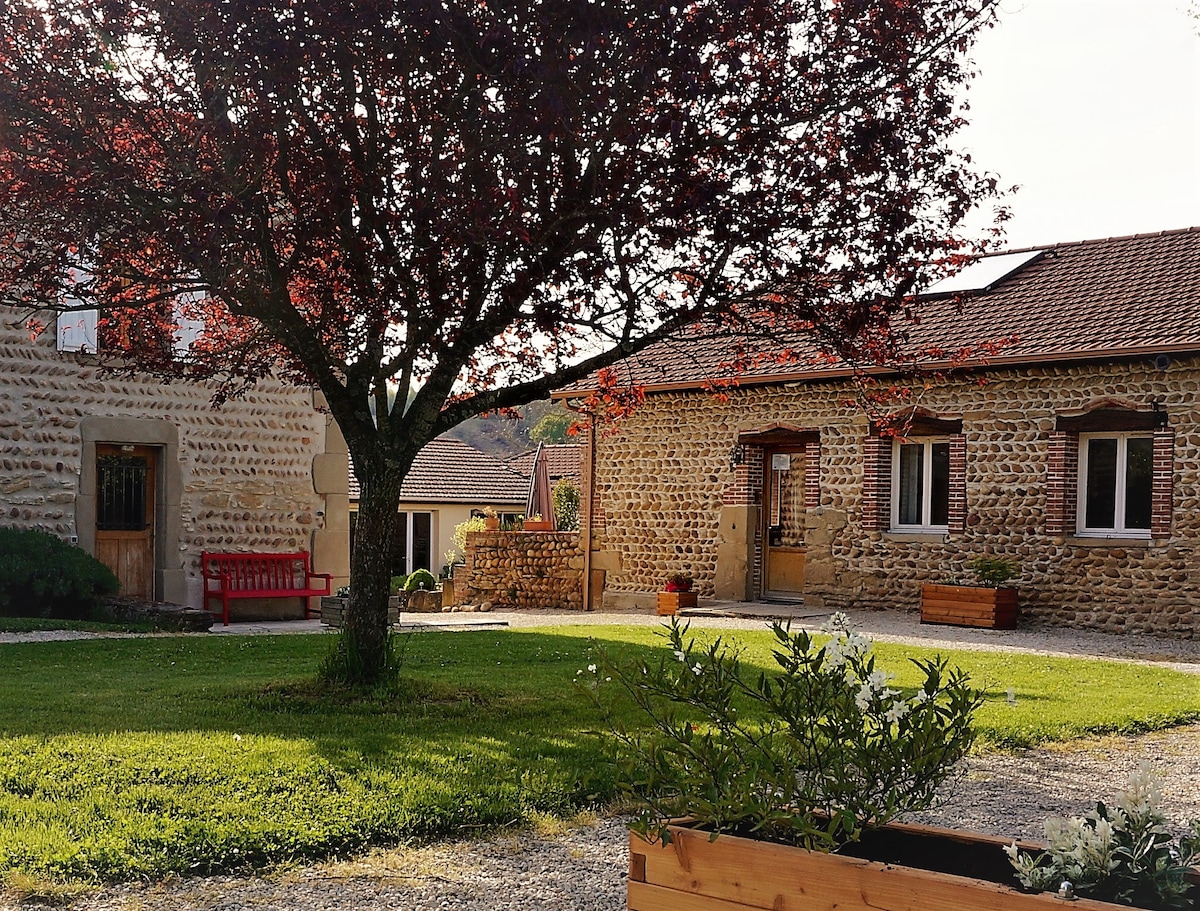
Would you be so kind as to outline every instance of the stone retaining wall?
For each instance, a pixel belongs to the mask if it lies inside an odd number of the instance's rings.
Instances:
[[[922,583],[962,574],[966,561],[979,553],[1014,557],[1022,566],[1018,586],[1021,622],[1041,621],[1077,627],[1195,637],[1200,628],[1200,360],[1179,358],[1162,371],[1149,358],[1125,363],[989,370],[984,386],[969,375],[918,391],[919,406],[940,417],[961,419],[965,450],[965,521],[950,534],[904,534],[870,528],[863,461],[870,437],[869,418],[854,402],[855,388],[841,381],[729,390],[724,402],[705,392],[648,393],[643,407],[609,433],[598,435],[594,479],[593,566],[605,570],[604,604],[615,607],[652,607],[655,592],[674,571],[694,575],[700,595],[742,600],[760,596],[762,449],[737,466],[730,459],[739,434],[780,423],[819,430],[815,504],[805,512],[805,604],[819,610],[846,607],[916,609]],[[1058,416],[1082,412],[1103,401],[1122,401],[1141,410],[1162,409],[1172,432],[1170,513],[1166,533],[1147,540],[1085,538],[1055,530],[1050,484],[1052,439]]]
[[[583,555],[576,532],[483,531],[467,534],[465,562],[456,568],[454,577],[455,599],[461,606],[476,605],[484,609],[504,607],[582,610]]]

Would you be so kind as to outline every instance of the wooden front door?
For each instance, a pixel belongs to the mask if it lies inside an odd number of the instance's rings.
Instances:
[[[805,568],[805,457],[803,449],[769,451],[766,455],[764,538],[764,595],[769,598],[797,599],[803,589]]]
[[[121,595],[154,600],[154,531],[157,450],[151,447],[127,445],[96,445],[96,557],[114,571],[121,584]]]

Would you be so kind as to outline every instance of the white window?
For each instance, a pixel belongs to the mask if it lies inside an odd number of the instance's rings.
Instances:
[[[1077,532],[1082,535],[1121,535],[1131,537],[1149,537],[1151,528],[1153,484],[1153,439],[1151,435],[1131,433],[1080,434],[1079,469],[1079,510]]]
[[[59,313],[57,320],[56,346],[58,351],[96,354],[98,350],[98,310],[94,308],[84,308],[84,302],[68,292],[64,295],[62,303],[65,308],[71,308]],[[81,266],[70,266],[67,271],[67,281],[70,286],[85,286],[93,282],[94,278],[91,272]]]
[[[892,504],[891,527],[895,530],[941,533],[948,533],[950,490],[950,444],[948,438],[911,438],[894,441],[892,465]]]

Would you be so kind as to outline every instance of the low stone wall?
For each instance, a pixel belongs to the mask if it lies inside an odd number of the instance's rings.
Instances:
[[[456,598],[460,605],[477,605],[483,610],[501,607],[582,610],[582,578],[584,561],[577,532],[486,531],[467,534],[465,562],[456,569],[454,582]]]

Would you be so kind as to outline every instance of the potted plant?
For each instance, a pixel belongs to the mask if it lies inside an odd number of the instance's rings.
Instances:
[[[921,622],[1000,629],[1015,629],[1017,617],[1017,590],[1004,584],[1019,574],[1019,566],[1016,561],[1001,557],[977,556],[965,565],[974,578],[974,585],[953,582],[925,584],[922,589]]]
[[[717,640],[699,647],[675,620],[669,624],[669,647],[630,666],[613,661],[606,652],[576,678],[606,717],[617,742],[617,783],[640,810],[631,831],[628,906],[631,911],[836,908],[840,911],[909,911],[919,907],[965,911],[1047,911],[1064,907],[1059,895],[1022,892],[1002,839],[893,822],[898,816],[928,807],[974,741],[973,713],[982,698],[962,673],[938,658],[914,661],[925,679],[913,690],[901,692],[889,685],[891,675],[876,666],[869,642],[849,630],[843,617],[834,617],[825,643],[775,624],[777,675],[742,670],[736,650]],[[651,723],[628,727],[611,707],[627,705],[630,698]],[[1083,897],[1072,904],[1079,911],[1115,911],[1116,905]],[[1174,856],[1173,889],[1188,875],[1185,852]],[[1150,904],[1150,908],[1192,907]]]
[[[483,513],[484,515],[484,528],[488,531],[494,531],[499,530],[500,520],[495,508],[489,505],[484,507]]]
[[[535,513],[525,518],[522,524],[523,531],[553,531],[553,521],[544,519],[540,513]]]
[[[657,594],[656,611],[659,616],[672,616],[682,609],[693,608],[697,607],[697,594],[692,590],[694,582],[691,576],[683,573],[675,573],[667,578],[663,590]]]
[[[344,586],[336,590],[334,595],[321,597],[320,621],[325,625],[340,629],[342,625],[345,611],[349,598],[349,586]],[[390,594],[388,606],[388,624],[393,625],[399,623],[401,610],[407,597],[403,589],[406,576],[393,576],[390,581]]]

